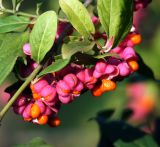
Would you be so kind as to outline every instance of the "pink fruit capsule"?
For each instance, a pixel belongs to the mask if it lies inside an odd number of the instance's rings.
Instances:
[[[79,81],[77,85],[73,91],[72,94],[73,92],[74,96],[79,96],[84,87],[82,83],[82,82]]]
[[[82,70],[76,74],[77,78],[82,82],[85,83],[85,74],[84,70]]]
[[[84,87],[82,82],[79,81],[77,84],[77,85],[74,90],[78,91],[82,91]]]
[[[110,75],[108,74],[112,74],[115,70],[115,66],[111,65],[107,65],[107,66],[104,73]]]
[[[24,119],[25,118],[28,119],[26,118],[31,118],[30,113],[31,108],[33,104],[31,103],[29,104],[28,104],[24,110],[22,115]]]
[[[126,60],[133,59],[137,59],[136,53],[135,52],[133,48],[131,47],[126,47],[123,52],[122,57]]]
[[[95,70],[100,73],[104,73],[107,66],[107,63],[103,62],[104,61],[100,61],[96,63]]]
[[[120,76],[124,77],[129,75],[130,73],[130,68],[127,63],[123,62],[124,63],[121,63],[118,65],[119,71]]]
[[[59,94],[59,99],[63,104],[67,104],[71,102],[73,98],[71,97],[74,97],[70,95],[65,97],[60,95]]]
[[[108,69],[107,74],[103,76],[107,78],[106,79],[110,80],[119,75],[119,70],[117,66],[111,65]],[[107,68],[106,69],[107,71]],[[110,68],[110,69],[109,70],[109,68]],[[114,70],[113,71],[113,69],[114,69]]]
[[[73,74],[70,74],[66,75],[63,79],[66,83],[66,85],[67,83],[70,88],[71,89],[72,89],[76,86],[78,81],[77,77]]]
[[[44,87],[48,85],[48,82],[46,80],[42,79],[37,82],[33,84],[33,89],[31,89],[37,93],[41,93],[40,92]]]
[[[95,78],[100,78],[104,73],[97,72],[97,70],[94,70],[93,75]]]
[[[57,93],[62,96],[67,96],[71,93],[71,89],[70,88],[66,82],[62,80],[61,80],[57,83],[56,87]]]
[[[55,103],[57,96],[56,89],[54,89],[54,92],[46,97],[44,99],[45,103],[46,102],[53,103],[51,102]]]
[[[53,99],[56,95],[56,91],[55,88],[50,85],[45,86],[41,91],[40,94],[43,98],[49,97],[47,96],[53,95]]]
[[[96,82],[96,78],[93,77],[93,75],[94,69],[92,68],[90,69],[85,69],[84,73],[85,71],[85,83],[95,83]]]

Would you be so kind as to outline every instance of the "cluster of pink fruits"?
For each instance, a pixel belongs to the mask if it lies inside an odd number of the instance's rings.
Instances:
[[[35,79],[30,85],[30,90],[31,90],[30,94],[22,93],[13,105],[13,108],[15,112],[23,117],[25,121],[27,121],[42,125],[47,123],[51,126],[58,126],[60,123],[60,119],[56,116],[62,104],[67,104],[71,102],[82,93],[87,90],[91,90],[93,96],[101,96],[105,92],[113,90],[116,88],[116,81],[122,80],[124,78],[128,76],[133,72],[138,70],[138,65],[137,61],[138,59],[134,50],[133,47],[141,42],[141,35],[135,32],[131,32],[126,38],[119,46],[115,48],[110,51],[111,53],[115,53],[119,55],[119,58],[113,57],[108,57],[104,60],[99,60],[96,65],[90,68],[86,68],[76,64],[72,63],[67,66],[61,70],[55,73],[49,74],[39,79]],[[21,76],[25,77],[38,65],[30,59],[29,60],[30,56],[28,56],[29,65],[25,68],[28,68],[27,73],[23,72],[22,67]],[[25,44],[23,49],[25,54],[30,55],[30,48],[29,44]]]
[[[93,96],[100,97],[104,92],[113,91],[116,87],[116,82],[121,80],[127,77],[134,72],[138,70],[139,66],[137,56],[134,50],[134,46],[140,44],[142,39],[140,34],[136,32],[134,26],[131,31],[118,47],[112,49],[109,53],[115,53],[120,57],[107,57],[98,61],[93,67],[89,68],[73,63],[71,63],[61,70],[57,72],[50,74],[44,76],[39,79],[34,79],[28,87],[30,88],[30,94],[23,92],[13,105],[13,108],[16,113],[22,116],[25,121],[32,122],[41,125],[48,124],[51,126],[56,127],[60,125],[60,120],[57,116],[59,110],[62,104],[67,104],[72,102],[77,97],[81,95],[84,91],[90,90]],[[25,78],[39,65],[30,58],[31,54],[30,45],[26,43],[23,48],[24,52],[27,56],[28,65],[19,67],[20,71],[21,77]],[[146,7],[150,0],[135,0],[135,10]],[[58,29],[56,39],[58,39],[60,35],[63,31],[67,24],[67,23],[60,22],[58,25]],[[101,34],[97,32],[94,36],[95,39],[100,38],[104,39],[106,43],[107,41],[106,33]],[[99,19],[95,17],[92,18],[94,24],[96,25],[99,23]]]

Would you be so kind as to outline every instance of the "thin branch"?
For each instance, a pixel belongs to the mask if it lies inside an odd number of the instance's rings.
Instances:
[[[9,101],[4,107],[1,111],[0,114],[0,122],[1,122],[3,118],[8,111],[9,109],[18,97],[28,85],[34,78],[41,69],[42,67],[40,64],[31,74],[21,86],[12,97]]]

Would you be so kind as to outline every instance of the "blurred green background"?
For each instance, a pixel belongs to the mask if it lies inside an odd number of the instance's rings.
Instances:
[[[118,87],[114,92],[110,92],[105,94],[101,97],[97,98],[90,96],[92,95],[88,92],[80,97],[72,103],[68,105],[64,105],[60,111],[59,117],[61,118],[62,123],[60,127],[56,128],[52,128],[48,126],[40,126],[34,125],[30,123],[24,123],[22,119],[18,115],[14,114],[12,110],[6,115],[1,125],[0,130],[0,147],[10,147],[13,145],[27,142],[29,140],[38,136],[43,138],[50,144],[52,144],[56,147],[96,147],[100,136],[99,131],[98,124],[94,121],[88,121],[90,118],[95,116],[98,111],[110,108],[116,108],[118,113],[126,104],[128,99],[126,95],[126,91],[127,79],[122,82],[118,83]],[[153,71],[157,79],[160,79],[160,8],[160,0],[154,0],[149,6],[148,8],[144,10],[146,16],[139,22],[140,24],[138,30],[142,34],[143,40],[142,44],[136,47],[136,51],[141,55],[145,62]],[[33,13],[36,6],[35,2],[32,0],[25,0],[21,8],[21,10],[28,12]],[[58,10],[58,0],[46,0],[41,11],[52,10],[50,9]],[[2,90],[6,87],[7,83],[13,80],[13,75],[10,75],[4,84],[0,87]],[[11,7],[9,4],[11,0],[6,0],[4,5],[11,9]],[[158,84],[154,83],[158,88],[160,88]],[[2,103],[0,107],[1,108],[5,105],[1,102]]]

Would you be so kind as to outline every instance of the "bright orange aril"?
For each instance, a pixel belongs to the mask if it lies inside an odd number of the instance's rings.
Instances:
[[[33,93],[33,98],[36,100],[40,99],[41,97],[39,94],[35,93]]]
[[[92,93],[93,96],[97,97],[101,96],[103,92],[101,90],[100,86],[96,86],[98,87],[93,88]]]
[[[102,82],[101,88],[100,86],[102,92],[105,92],[114,90],[116,87],[116,83],[113,81],[105,79],[103,79]]]
[[[133,60],[129,60],[131,61],[128,61],[128,64],[133,71],[137,71],[139,68],[139,63],[138,65],[137,61]]]
[[[142,38],[140,34],[134,34],[130,36],[130,39],[134,45],[137,45],[141,43],[142,42]]]
[[[48,116],[44,115],[40,116],[37,120],[38,120],[38,124],[43,125],[47,124],[48,120]]]
[[[41,112],[40,108],[37,104],[33,104],[30,111],[30,114],[33,119],[36,118],[38,118],[40,116]]]

